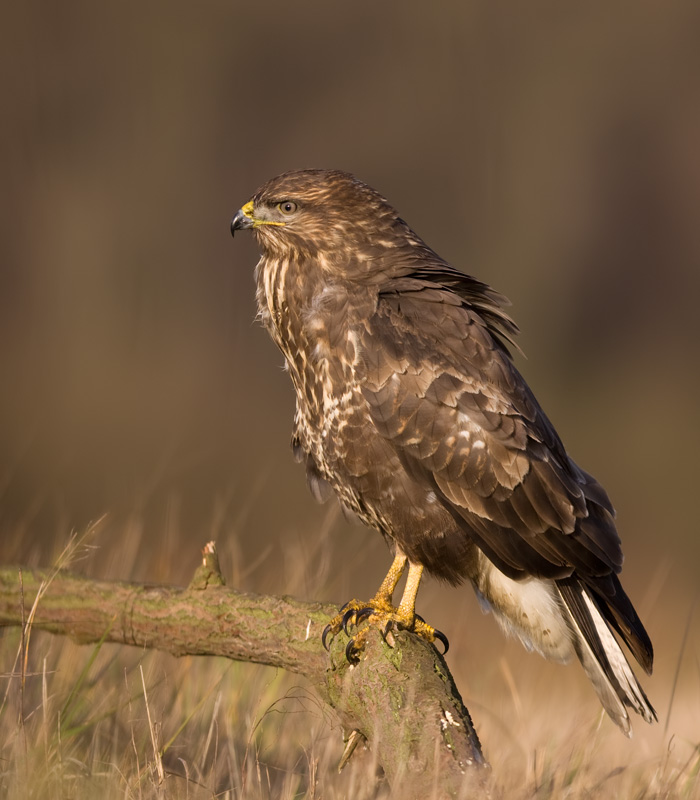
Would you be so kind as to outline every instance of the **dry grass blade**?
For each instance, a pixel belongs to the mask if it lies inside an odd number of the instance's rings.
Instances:
[[[677,689],[681,666],[689,636],[691,627],[691,623],[698,597],[697,593],[690,606],[682,639],[673,679],[668,709],[664,726],[664,739],[668,732],[672,710]]]
[[[60,571],[76,561],[80,552],[80,548],[85,546],[88,538],[95,534],[108,515],[104,515],[94,522],[90,523],[82,534],[72,533],[68,542],[58,557],[47,578],[41,582],[28,617],[24,616],[24,606],[23,583],[21,569],[19,573],[19,581],[20,601],[23,619],[21,631],[21,639],[16,658],[11,671],[13,677],[16,673],[17,664],[21,662],[21,670],[20,677],[22,698],[23,698],[29,653],[29,647],[32,625],[39,603],[53,580]],[[10,679],[7,685],[3,700],[0,704],[0,718],[6,705],[12,683]],[[20,708],[23,709],[23,701]]]
[[[156,770],[158,777],[158,782],[161,786],[165,779],[165,775],[162,760],[162,756],[157,743],[157,736],[151,715],[143,669],[142,665],[139,666],[147,715],[148,723],[153,751]]]

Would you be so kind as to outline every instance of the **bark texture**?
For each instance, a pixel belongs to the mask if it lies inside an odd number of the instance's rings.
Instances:
[[[405,798],[469,797],[478,794],[485,764],[476,732],[443,658],[432,646],[407,632],[397,632],[390,647],[377,631],[370,635],[359,664],[351,666],[345,658],[346,635],[338,634],[327,653],[320,642],[323,628],[337,611],[336,606],[281,597],[242,593],[223,585],[213,549],[205,550],[204,563],[187,589],[93,580],[69,573],[21,569],[24,608],[20,595],[20,567],[0,568],[0,625],[22,625],[29,617],[36,595],[42,593],[30,623],[36,628],[68,636],[81,643],[107,641],[162,650],[175,655],[216,655],[283,668],[306,677],[335,711],[346,731],[353,732],[346,753],[351,754],[352,746],[364,736],[391,784]]]

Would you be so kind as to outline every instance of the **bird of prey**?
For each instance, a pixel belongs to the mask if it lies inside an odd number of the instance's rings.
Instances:
[[[231,230],[251,229],[263,254],[256,268],[257,302],[262,321],[283,355],[297,396],[292,442],[295,457],[305,462],[311,490],[319,500],[333,494],[363,522],[381,533],[395,557],[388,573],[371,602],[351,601],[331,623],[330,632],[363,620],[385,631],[395,625],[431,640],[446,638],[415,614],[416,595],[423,570],[455,585],[467,580],[504,629],[547,658],[563,662],[577,656],[609,716],[629,736],[629,707],[650,723],[657,717],[614,634],[619,636],[645,671],[651,674],[653,655],[650,639],[618,579],[623,560],[612,504],[599,482],[575,464],[508,353],[518,328],[503,310],[508,300],[484,283],[452,267],[416,235],[377,191],[342,171],[299,170],[271,179],[233,216]],[[364,626],[346,649],[350,660],[358,660],[368,626]],[[401,602],[395,607],[392,595],[407,565],[408,576]]]

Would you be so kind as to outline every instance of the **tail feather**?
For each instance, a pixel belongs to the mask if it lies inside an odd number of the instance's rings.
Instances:
[[[653,647],[649,637],[631,602],[627,596],[617,576],[612,574],[610,578],[614,594],[611,598],[604,592],[600,592],[599,597],[596,596],[598,587],[594,584],[592,588],[597,591],[590,596],[595,602],[600,612],[618,633],[647,674],[651,674],[653,665]]]
[[[606,711],[628,737],[632,733],[627,708],[633,709],[649,723],[657,721],[657,715],[632,670],[623,652],[593,596],[582,582],[574,578],[557,581],[557,587],[562,598],[570,627],[576,652]]]

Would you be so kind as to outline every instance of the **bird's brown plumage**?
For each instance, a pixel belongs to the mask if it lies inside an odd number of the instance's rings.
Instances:
[[[628,731],[626,704],[650,720],[655,716],[621,652],[606,651],[608,623],[619,633],[647,672],[651,669],[653,648],[619,581],[622,553],[611,502],[601,486],[569,458],[555,430],[512,361],[508,349],[518,329],[503,310],[506,300],[485,284],[452,268],[424,243],[378,193],[345,172],[310,170],[288,173],[266,183],[234,218],[233,228],[252,227],[263,254],[256,271],[258,305],[263,322],[284,355],[297,396],[293,443],[295,454],[306,462],[310,486],[320,500],[332,492],[365,523],[381,532],[390,545],[433,574],[455,584],[469,578],[482,599],[495,610],[504,625],[547,656],[564,659],[576,652],[612,717]],[[541,622],[529,621],[528,602]]]

